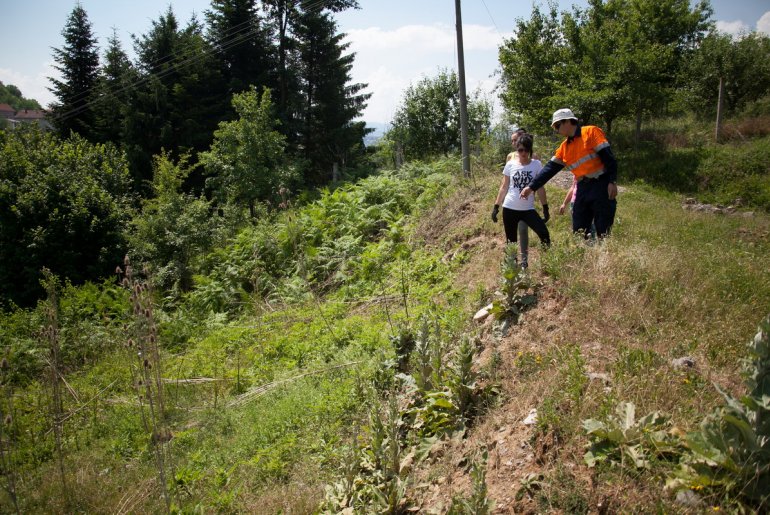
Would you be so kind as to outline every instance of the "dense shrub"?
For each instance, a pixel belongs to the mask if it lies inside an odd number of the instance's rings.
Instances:
[[[0,133],[0,303],[9,301],[29,307],[43,294],[38,280],[42,266],[76,284],[107,276],[119,261],[125,249],[124,230],[130,211],[130,178],[124,154],[111,145],[94,145],[76,135],[63,142],[51,134],[45,134],[33,128]]]

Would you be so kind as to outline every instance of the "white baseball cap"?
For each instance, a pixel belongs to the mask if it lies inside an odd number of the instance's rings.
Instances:
[[[567,108],[563,108],[558,110],[553,113],[552,118],[551,126],[553,127],[557,122],[569,119],[578,120],[578,119],[571,110]]]

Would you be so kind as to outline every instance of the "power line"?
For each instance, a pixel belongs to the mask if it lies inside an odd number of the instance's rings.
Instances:
[[[499,29],[491,13],[486,4],[485,0],[481,0],[482,4],[483,4],[485,9],[497,32],[500,37],[502,37],[502,35],[499,30]]]

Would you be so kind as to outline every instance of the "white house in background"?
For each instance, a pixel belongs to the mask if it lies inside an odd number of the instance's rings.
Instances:
[[[0,104],[0,119],[5,120],[12,130],[21,123],[35,123],[41,128],[45,130],[51,130],[53,127],[46,118],[47,113],[45,110],[29,109],[16,110],[7,104]]]

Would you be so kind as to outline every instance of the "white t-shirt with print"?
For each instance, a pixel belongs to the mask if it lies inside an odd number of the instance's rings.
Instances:
[[[534,209],[534,195],[530,195],[528,199],[524,200],[520,198],[520,193],[531,181],[534,177],[543,167],[541,162],[535,159],[531,160],[529,164],[525,165],[521,165],[518,160],[514,158],[508,161],[504,167],[503,174],[510,177],[509,187],[503,203],[503,207],[514,210],[519,210],[521,211]]]

